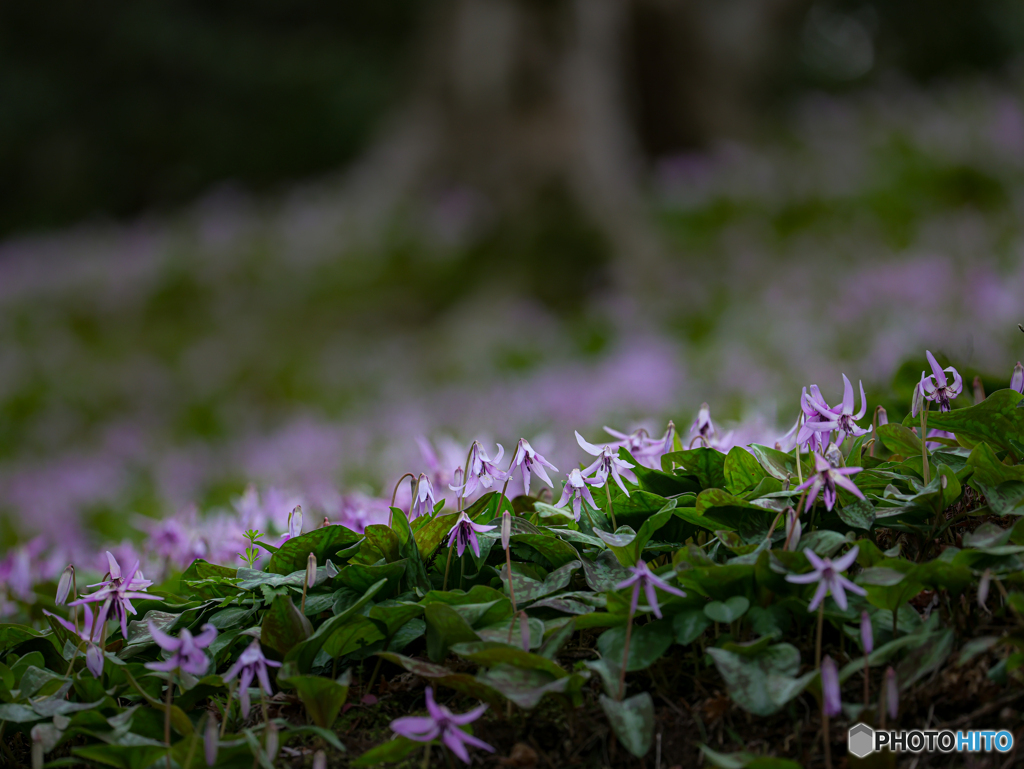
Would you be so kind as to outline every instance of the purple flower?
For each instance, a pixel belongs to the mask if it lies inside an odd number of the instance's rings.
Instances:
[[[436,703],[433,696],[432,687],[427,687],[425,691],[428,716],[410,716],[399,718],[392,722],[391,727],[394,732],[409,739],[420,742],[429,742],[438,739],[466,764],[471,763],[466,744],[493,752],[495,748],[458,728],[477,720],[487,709],[488,705],[482,705],[464,714],[455,715],[447,708]]]
[[[55,605],[62,605],[66,603],[71,591],[75,576],[75,570],[73,565],[69,564],[63,571],[59,580],[55,598]]]
[[[239,698],[243,718],[247,718],[250,710],[249,686],[256,677],[263,692],[269,696],[272,692],[266,666],[280,667],[282,663],[269,660],[263,655],[258,638],[252,642],[223,677],[224,682],[228,682],[240,674],[239,687]]]
[[[1024,366],[1019,360],[1013,370],[1010,382],[1010,389],[1014,390],[1020,393],[1024,393]]]
[[[715,433],[715,429],[711,419],[709,406],[706,402],[701,404],[698,414],[691,426],[689,431],[694,437],[690,445],[692,446],[693,442],[699,439],[704,446],[709,446],[712,437]]]
[[[512,515],[507,509],[502,512],[501,527],[501,544],[503,550],[508,550],[511,533]]]
[[[841,692],[838,672],[835,662],[830,656],[826,655],[821,664],[821,681],[823,697],[823,706],[825,714],[830,717],[838,716],[841,712]]]
[[[506,473],[496,466],[501,461],[504,451],[502,444],[497,444],[498,452],[492,461],[479,442],[474,441],[469,452],[468,471],[464,484],[456,486],[454,483],[449,485],[450,489],[459,493],[462,498],[470,497],[478,488],[491,489],[496,483],[504,481],[507,477]]]
[[[810,407],[815,413],[813,421],[810,414],[798,438],[799,443],[805,441],[811,431],[816,433],[837,431],[838,435],[835,442],[841,445],[848,435],[856,437],[866,434],[868,430],[859,427],[856,422],[866,414],[866,401],[862,381],[860,385],[861,408],[854,414],[854,393],[852,385],[847,376],[843,373],[844,393],[842,402],[838,407],[830,408],[825,404],[815,386],[812,386],[812,397],[802,396],[803,403]],[[828,435],[823,439],[819,436],[819,442],[825,443],[830,442]],[[803,409],[807,415],[807,408]]]
[[[288,532],[281,537],[280,541],[282,544],[290,539],[298,537],[302,534],[303,522],[303,514],[301,505],[296,505],[288,515],[287,524]]]
[[[142,591],[152,585],[151,581],[144,579],[137,560],[125,578],[117,561],[111,553],[107,551],[109,569],[108,580],[88,586],[101,588],[94,593],[83,597],[69,604],[70,606],[81,605],[91,602],[102,602],[96,621],[96,627],[100,630],[109,617],[119,621],[123,637],[127,639],[127,614],[137,614],[131,603],[131,599],[148,599],[150,595]]]
[[[632,454],[642,450],[648,446],[651,442],[650,436],[646,429],[640,427],[629,434],[624,433],[606,426],[604,426],[604,430],[610,435],[618,440],[612,442],[608,445],[625,448]]]
[[[887,412],[883,406],[880,405],[876,407],[877,423],[878,426],[882,426],[888,424]]]
[[[623,471],[629,472],[633,465],[618,458],[618,447],[610,444],[601,447],[588,443],[577,431],[575,435],[580,446],[591,455],[597,457],[596,461],[581,472],[588,477],[592,474],[592,484],[599,487],[605,485],[610,475],[628,498],[629,493],[624,484],[622,478]]]
[[[484,525],[474,523],[467,513],[462,511],[449,533],[449,542],[455,541],[458,556],[462,556],[468,544],[476,557],[480,558],[480,551],[477,533],[483,533],[495,529],[496,525]]]
[[[865,655],[870,654],[873,650],[873,629],[870,617],[867,611],[862,611],[861,616],[860,634],[861,634],[862,645]]]
[[[796,487],[795,490],[810,488],[806,504],[807,509],[811,507],[815,501],[819,492],[823,490],[823,497],[827,510],[831,510],[836,502],[837,495],[836,486],[840,486],[848,490],[860,499],[864,499],[863,493],[846,477],[861,471],[861,467],[835,468],[819,454],[815,454],[815,472],[802,484]]]
[[[797,434],[796,441],[797,445],[806,445],[811,452],[816,451],[830,442],[831,438],[830,434],[832,427],[822,430],[821,426],[834,423],[834,414],[832,409],[823,398],[817,385],[811,385],[809,395],[806,387],[802,390],[801,401],[801,407],[804,417],[804,422]],[[826,431],[826,435],[819,434]]]
[[[553,507],[558,508],[564,507],[571,498],[574,517],[576,521],[580,520],[582,501],[586,502],[596,510],[597,506],[582,474],[579,469],[574,469],[567,474],[567,480],[564,486],[560,500]]]
[[[145,667],[154,671],[169,672],[177,670],[199,677],[205,674],[209,666],[209,659],[201,650],[209,646],[217,636],[217,629],[212,625],[207,623],[202,628],[202,632],[194,637],[188,629],[182,629],[177,639],[164,632],[150,620],[149,631],[154,640],[161,649],[172,652],[169,658],[161,662],[146,663]]]
[[[946,412],[950,410],[950,402],[960,395],[963,385],[961,376],[952,366],[942,369],[930,351],[926,351],[926,356],[932,371],[932,376],[925,376],[925,372],[922,372],[922,378],[918,386],[925,400],[937,403],[941,412]],[[947,379],[946,373],[951,374],[953,379],[950,384]],[[913,414],[916,415],[916,408]]]
[[[102,649],[96,642],[94,637],[101,629],[100,623],[94,623],[94,616],[90,606],[85,604],[83,614],[83,622],[80,628],[76,628],[74,624],[44,609],[43,613],[53,618],[72,634],[82,640],[87,642],[86,653],[86,667],[97,680],[101,677],[104,665],[104,658]]]
[[[207,766],[211,767],[215,766],[219,747],[219,732],[217,718],[211,713],[208,717],[204,733],[204,753]]]
[[[785,538],[783,549],[787,551],[795,551],[800,541],[802,534],[802,526],[799,517],[793,508],[790,507],[786,509]]]
[[[515,452],[509,474],[517,467],[521,468],[524,486],[524,493],[529,497],[531,474],[534,474],[553,489],[553,485],[544,467],[558,472],[557,468],[538,453],[533,448],[526,439],[520,439]]]
[[[421,472],[413,487],[413,497],[410,508],[410,521],[425,514],[428,515],[432,514],[436,502],[432,485],[427,475]]]
[[[866,591],[846,578],[842,575],[856,560],[859,550],[857,545],[833,563],[828,557],[823,559],[806,547],[803,552],[813,567],[813,571],[798,575],[787,575],[786,580],[792,583],[803,584],[818,582],[818,587],[809,606],[809,611],[814,611],[827,595],[831,594],[841,609],[846,610],[848,605],[845,590],[864,596]]]
[[[628,568],[633,573],[630,577],[615,586],[617,590],[633,585],[633,592],[630,611],[631,614],[635,612],[638,604],[640,590],[643,589],[648,603],[656,617],[660,619],[662,615],[655,591],[655,587],[672,594],[682,597],[686,596],[685,592],[668,584],[652,572],[644,561],[640,560],[635,566]]]
[[[991,569],[985,569],[980,580],[977,595],[977,603],[983,610],[988,611],[986,604],[991,582]]]

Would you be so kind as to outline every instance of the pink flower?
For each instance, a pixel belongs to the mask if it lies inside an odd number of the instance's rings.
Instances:
[[[108,550],[107,555],[109,569],[108,580],[88,586],[101,588],[94,593],[72,602],[68,606],[83,605],[90,602],[102,602],[96,622],[100,629],[109,617],[119,621],[123,637],[127,639],[127,614],[137,614],[131,603],[131,599],[148,599],[150,595],[142,591],[152,585],[151,581],[144,579],[137,561],[124,577],[117,561]]]
[[[427,687],[425,691],[428,716],[408,716],[397,719],[390,724],[394,732],[409,739],[420,742],[431,742],[437,738],[465,763],[470,763],[467,745],[494,752],[494,748],[457,727],[468,725],[480,717],[487,709],[487,705],[482,705],[464,714],[455,715],[447,708],[436,703],[433,696],[432,687]]]
[[[840,486],[848,490],[860,499],[864,499],[863,493],[846,477],[861,471],[861,467],[835,468],[824,458],[819,454],[815,454],[815,472],[802,484],[794,488],[800,490],[810,487],[805,507],[810,508],[816,499],[819,492],[823,490],[823,497],[827,511],[831,510],[835,504],[837,497],[836,486]]]
[[[250,710],[249,686],[255,677],[266,695],[271,695],[272,691],[266,667],[280,667],[282,663],[269,660],[263,655],[258,638],[244,651],[236,662],[223,677],[224,682],[228,682],[240,674],[239,689],[239,698],[243,718],[247,718]]]
[[[942,369],[930,351],[926,351],[926,356],[932,371],[932,376],[925,376],[925,372],[922,372],[922,378],[918,386],[923,399],[937,403],[940,411],[945,412],[951,410],[950,402],[961,394],[963,386],[961,375],[952,366]],[[952,382],[948,382],[946,373],[952,374]],[[915,405],[920,398],[915,391]],[[912,412],[916,416],[917,407]]]
[[[545,467],[557,472],[557,468],[538,453],[533,448],[526,439],[520,439],[512,463],[511,473],[517,467],[521,468],[524,486],[524,493],[529,497],[531,474],[534,474],[553,489],[553,485],[546,471]]]
[[[848,605],[845,590],[864,596],[866,591],[842,575],[856,560],[860,548],[854,546],[851,550],[834,562],[827,558],[822,559],[807,547],[803,551],[814,571],[798,575],[787,575],[786,580],[792,583],[803,584],[818,582],[818,587],[809,606],[809,611],[814,611],[827,595],[831,594],[841,609],[846,610]]]
[[[166,672],[178,670],[198,677],[205,674],[209,666],[209,659],[201,650],[209,646],[217,636],[217,630],[212,624],[205,624],[200,634],[194,637],[188,629],[182,629],[177,639],[164,632],[150,621],[149,630],[154,640],[162,650],[173,652],[169,658],[161,662],[146,663],[145,667],[152,670]]]
[[[634,586],[630,610],[631,614],[635,612],[638,604],[640,590],[643,589],[648,603],[656,617],[660,619],[662,615],[655,591],[655,587],[669,593],[682,597],[686,596],[685,592],[668,584],[652,572],[645,562],[641,560],[634,566],[629,568],[633,575],[616,585],[616,589]]]
[[[597,457],[596,461],[582,471],[584,475],[593,474],[592,484],[599,487],[604,486],[610,475],[622,490],[628,498],[629,493],[624,484],[622,478],[623,471],[628,472],[633,465],[618,458],[618,446],[610,444],[601,447],[588,443],[577,430],[575,434],[580,446],[591,455]],[[627,476],[628,481],[636,479]]]
[[[594,508],[598,508],[580,470],[574,468],[567,476],[567,480],[564,486],[560,500],[553,507],[558,508],[564,507],[571,498],[574,517],[576,521],[580,520],[582,501],[586,502]]]
[[[461,557],[468,545],[477,558],[481,557],[477,533],[483,533],[498,528],[494,525],[475,524],[466,512],[462,512],[449,533],[449,542],[453,537],[457,550],[457,555]]]

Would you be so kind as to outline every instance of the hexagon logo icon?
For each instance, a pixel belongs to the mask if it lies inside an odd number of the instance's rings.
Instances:
[[[872,728],[864,724],[856,724],[848,730],[848,753],[859,758],[863,758],[873,752],[874,736],[874,732]]]

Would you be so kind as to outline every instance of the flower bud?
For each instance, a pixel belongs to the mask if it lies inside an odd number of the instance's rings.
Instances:
[[[310,552],[308,556],[307,563],[305,581],[307,587],[312,588],[316,582],[317,572],[317,560],[314,553]]]
[[[279,745],[279,733],[274,721],[268,720],[266,724],[266,742],[265,747],[267,755],[272,764],[277,756]]]
[[[210,714],[207,721],[204,734],[204,750],[207,766],[212,767],[216,764],[219,746],[219,729],[216,717],[212,714]]]
[[[1019,360],[1013,370],[1010,383],[1010,389],[1014,390],[1020,393],[1024,393],[1024,366]]]
[[[314,754],[312,769],[327,769],[327,765],[326,754],[321,749]]]
[[[873,629],[870,617],[867,611],[862,611],[861,616],[861,623],[860,630],[863,650],[865,655],[870,655],[874,648],[873,641]]]
[[[802,535],[802,525],[794,509],[790,506],[786,511],[786,526],[785,524],[786,537],[783,550],[796,551]]]
[[[986,604],[991,582],[991,570],[986,568],[980,580],[977,595],[978,606],[986,611],[988,611]]]
[[[831,717],[838,716],[841,712],[841,693],[837,667],[834,661],[830,656],[826,656],[821,662],[821,678],[824,712]]]
[[[504,550],[508,550],[510,541],[512,517],[509,511],[505,510],[502,514],[501,531],[501,543]]]
[[[32,744],[31,747],[31,759],[32,769],[42,769],[44,763],[45,753],[42,733],[38,725],[32,728],[31,733]]]
[[[882,426],[888,424],[887,412],[883,406],[880,405],[876,407],[876,422],[878,426]]]
[[[288,516],[288,529],[289,537],[293,538],[302,534],[303,516],[301,505],[297,505]]]
[[[75,572],[74,566],[70,564],[63,570],[59,580],[55,600],[55,605],[62,605],[66,603],[71,591],[74,582]]]
[[[884,685],[887,711],[890,718],[894,719],[898,716],[899,698],[898,686],[895,670],[890,666],[885,673]]]
[[[912,417],[916,417],[918,413],[921,409],[924,403],[924,398],[925,394],[923,389],[925,378],[924,372],[922,372],[921,380],[915,388],[914,390],[912,402]]]

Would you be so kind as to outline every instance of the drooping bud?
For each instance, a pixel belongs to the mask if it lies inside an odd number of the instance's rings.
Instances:
[[[59,580],[55,598],[55,605],[64,605],[70,595],[75,575],[75,570],[73,565],[69,564],[63,571]]]
[[[297,505],[288,515],[288,533],[290,538],[296,537],[302,534],[303,516],[301,505]]]
[[[789,507],[786,511],[786,522],[785,526],[786,536],[783,549],[789,551],[796,551],[802,535],[802,525],[798,516],[793,508]]]
[[[980,580],[977,595],[978,606],[986,611],[988,611],[986,604],[991,582],[991,570],[986,568]]]
[[[501,539],[502,549],[507,550],[509,547],[511,532],[512,517],[510,511],[506,510],[502,512],[501,535]]]
[[[216,765],[219,746],[219,729],[216,717],[211,713],[207,720],[204,735],[204,750],[207,766],[212,767]]]
[[[977,404],[985,400],[986,395],[982,381],[980,376],[975,376],[972,385],[974,403]]]
[[[45,753],[42,733],[38,725],[31,730],[31,738],[32,742],[31,749],[31,757],[32,769],[42,769],[44,763]]]
[[[1024,393],[1024,366],[1019,360],[1013,370],[1010,383],[1010,389],[1014,390],[1020,393]]]
[[[836,468],[840,468],[845,466],[845,461],[843,456],[837,445],[832,441],[827,447],[824,453],[825,458],[831,467]]]
[[[96,679],[100,679],[103,673],[104,663],[104,657],[102,649],[98,645],[89,643],[86,653],[86,664],[87,668]]]
[[[876,422],[878,426],[882,426],[888,424],[887,411],[883,406],[880,405],[876,407]]]
[[[273,720],[268,720],[266,724],[266,743],[265,747],[267,755],[271,763],[275,762],[279,747],[279,732]]]
[[[327,765],[326,754],[321,749],[314,754],[312,769],[327,769]]]
[[[317,560],[314,553],[310,552],[308,556],[307,563],[305,581],[307,587],[312,588],[316,582],[317,572]]]
[[[834,661],[831,657],[826,655],[821,664],[821,678],[824,712],[830,717],[838,716],[841,712],[841,693],[838,670]]]
[[[329,518],[326,516],[324,516],[323,523],[321,524],[321,528],[323,528],[329,526],[330,524]]]
[[[861,616],[861,623],[860,630],[863,650],[865,655],[871,654],[874,648],[873,643],[873,629],[870,617],[867,611],[862,611]]]
[[[920,382],[915,387],[912,402],[912,417],[916,417],[918,413],[921,409],[924,403],[924,388],[925,376],[923,371]]]
[[[886,705],[888,714],[891,719],[895,719],[898,715],[899,701],[899,696],[897,679],[895,670],[890,666],[886,672],[884,682]]]

